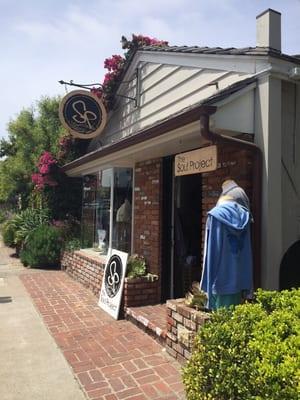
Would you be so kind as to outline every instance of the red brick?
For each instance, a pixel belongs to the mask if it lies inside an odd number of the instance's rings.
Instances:
[[[117,398],[114,394],[110,394],[103,397],[105,398],[103,399],[108,400],[117,400]]]
[[[131,395],[130,400],[148,400],[147,397],[146,398],[144,394],[137,394],[139,395],[132,396]]]
[[[102,388],[86,392],[88,393],[88,397],[93,400],[94,399],[96,400],[104,398],[102,396],[109,394],[111,394],[111,388],[107,387]]]
[[[88,392],[98,389],[106,388],[108,387],[108,383],[104,380],[100,381],[84,385],[84,389]]]
[[[127,388],[129,388],[136,387],[137,385],[133,378],[129,375],[124,376],[120,377],[121,380]]]
[[[153,399],[151,398],[156,398],[158,393],[153,385],[154,384],[145,384],[140,386],[141,389],[145,394],[148,398]]]
[[[52,315],[54,307],[64,305],[68,312],[65,316],[66,324],[59,327],[60,331],[55,331],[54,338],[69,346],[79,346],[71,350],[65,350],[79,381],[85,388],[90,399],[96,400],[105,399],[109,400],[122,399],[150,399],[153,392],[153,399],[157,398],[158,391],[149,389],[155,384],[161,382],[167,385],[180,382],[180,376],[177,363],[168,359],[162,352],[161,346],[141,332],[127,321],[115,321],[97,307],[97,298],[77,283],[73,281],[63,272],[37,274],[30,278],[30,284],[26,285],[27,289],[34,297],[35,303],[38,309],[48,310],[48,315]],[[151,370],[151,374],[147,375],[142,371]],[[77,361],[86,357],[91,359],[86,361]],[[171,370],[164,369],[167,365],[171,366]],[[131,374],[138,373],[136,380]],[[113,359],[107,352],[112,351]],[[177,372],[176,377],[172,366]],[[149,363],[154,365],[149,369]],[[114,385],[114,390],[108,381]],[[165,400],[170,395],[164,395]],[[79,321],[74,323],[74,318]],[[98,370],[97,364],[101,365]],[[25,281],[25,277],[20,278]]]
[[[145,369],[134,373],[132,375],[135,379],[143,377],[149,375],[153,374],[153,372],[154,372],[152,368],[147,368],[149,369]]]
[[[108,395],[107,395],[103,398],[106,400],[117,400],[117,398],[114,394],[110,394]]]
[[[124,361],[126,362],[122,363],[123,368],[128,372],[131,373],[131,372],[135,372],[137,370],[137,366],[132,363],[134,362],[130,361]]]
[[[135,359],[137,360],[133,360],[133,362],[137,367],[141,369],[144,368],[148,368],[147,364],[141,359]]]
[[[89,373],[89,374],[94,382],[96,382],[100,381],[104,379],[103,375],[101,374],[99,370],[92,370],[88,371]]]
[[[94,364],[92,362],[88,361],[86,362],[79,362],[73,365],[72,364],[73,371],[77,373],[85,371],[88,371],[94,368]]]
[[[172,391],[168,385],[161,381],[159,382],[153,384],[153,385],[159,393],[166,394],[172,393]]]
[[[114,379],[109,379],[108,381],[112,388],[113,388],[114,392],[118,392],[124,390],[126,388],[124,384],[120,378],[112,378]]]
[[[139,378],[136,379],[140,386],[141,385],[148,383],[152,383],[160,380],[160,377],[154,374],[150,374],[152,375],[149,375]]]
[[[131,389],[127,389],[121,392],[117,393],[117,398],[120,399],[131,399],[134,395],[138,395],[142,394],[142,393],[141,389],[137,388],[129,388]]]
[[[90,376],[87,372],[82,372],[82,373],[77,374],[78,378],[83,386],[87,385],[91,383],[93,383]]]

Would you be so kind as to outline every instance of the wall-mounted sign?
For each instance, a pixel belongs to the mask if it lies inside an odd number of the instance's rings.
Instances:
[[[103,130],[106,124],[107,118],[106,110],[101,100],[94,94],[88,91],[82,90],[75,90],[65,96],[60,103],[59,114],[60,119],[64,127],[75,137],[83,139],[90,139],[100,134]]]
[[[103,310],[110,314],[113,318],[118,319],[119,312],[121,301],[124,282],[126,271],[128,253],[120,252],[122,251],[112,250],[111,254],[105,267],[101,290],[100,292],[99,305]]]
[[[179,154],[175,156],[175,176],[180,176],[201,173],[206,172],[213,171],[217,169],[217,148],[218,147],[214,146],[207,147],[184,153]]]

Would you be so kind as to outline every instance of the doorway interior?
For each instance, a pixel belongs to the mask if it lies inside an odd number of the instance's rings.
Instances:
[[[174,177],[174,157],[165,157],[163,164],[163,211],[162,250],[162,301],[172,298],[180,298],[185,296],[193,281],[200,281],[201,275],[202,211],[202,178],[201,174],[196,174],[177,177]]]

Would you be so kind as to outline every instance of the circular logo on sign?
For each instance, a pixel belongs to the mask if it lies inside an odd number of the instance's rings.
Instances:
[[[76,90],[71,92],[62,99],[60,106],[59,113],[60,119],[64,127],[75,137],[85,139],[90,139],[100,134],[103,130],[105,126],[107,118],[107,114],[104,106],[101,100],[94,94],[84,90]]]
[[[106,269],[105,272],[104,282],[107,295],[111,298],[116,296],[120,288],[122,279],[122,263],[120,257],[116,255],[113,255],[110,259]]]

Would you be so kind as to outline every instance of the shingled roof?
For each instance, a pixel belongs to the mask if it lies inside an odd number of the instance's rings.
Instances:
[[[253,47],[237,48],[231,47],[227,48],[215,47],[184,46],[144,46],[138,50],[157,52],[169,53],[188,53],[210,55],[236,55],[259,56],[271,56],[289,61],[300,64],[300,55],[290,55],[284,54],[280,52],[270,48],[260,47]]]

